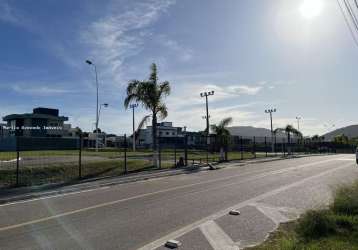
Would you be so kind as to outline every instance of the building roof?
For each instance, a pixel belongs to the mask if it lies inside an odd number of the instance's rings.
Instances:
[[[42,107],[33,109],[33,113],[15,114],[11,114],[4,117],[3,116],[3,121],[7,121],[19,119],[27,119],[25,118],[34,119],[54,119],[62,121],[68,121],[68,117],[58,115],[59,111],[57,109],[41,108]]]
[[[26,113],[24,114],[14,114],[8,115],[4,117],[3,116],[3,121],[6,121],[18,119],[23,119],[27,118],[36,119],[53,119],[65,121],[68,121],[68,117],[62,116],[55,116],[43,114],[36,114]]]

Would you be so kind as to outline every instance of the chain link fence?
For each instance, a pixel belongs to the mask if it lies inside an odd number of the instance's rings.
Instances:
[[[23,186],[41,185],[51,183],[69,183],[84,179],[123,175],[136,172],[157,169],[178,168],[196,164],[201,165],[222,161],[243,160],[267,157],[284,157],[305,154],[354,153],[355,147],[351,145],[347,145],[330,142],[316,141],[305,139],[279,137],[275,138],[265,137],[230,136],[224,140],[213,135],[209,137],[188,135],[175,137],[158,137],[158,152],[154,153],[149,146],[137,145],[137,149],[133,151],[131,140],[124,135],[120,137],[119,143],[111,147],[99,148],[98,150],[89,147],[89,143],[83,140],[81,136],[77,138],[58,138],[18,137],[4,138],[0,139],[0,187]]]

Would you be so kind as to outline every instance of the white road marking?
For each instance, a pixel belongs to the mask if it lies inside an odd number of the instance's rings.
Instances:
[[[277,225],[278,225],[281,223],[289,221],[289,218],[288,218],[280,212],[277,208],[260,205],[256,205],[255,207],[263,214],[270,219]]]
[[[325,171],[313,176],[308,177],[299,181],[281,187],[263,194],[257,196],[248,200],[239,203],[233,206],[213,214],[195,222],[184,227],[167,235],[152,242],[138,249],[139,250],[153,250],[163,245],[167,240],[172,239],[176,239],[181,236],[193,230],[198,227],[202,224],[210,220],[215,220],[227,214],[230,210],[235,209],[239,209],[241,208],[257,202],[271,196],[278,194],[291,188],[296,187],[303,184],[308,181],[313,180],[332,173],[339,170],[351,167],[351,164],[346,164],[346,165]]]
[[[84,193],[89,192],[97,191],[111,188],[107,186],[106,187],[102,187],[93,189],[89,189],[80,191],[77,191],[65,193],[60,194],[52,195],[36,198],[25,200],[13,202],[11,202],[0,205],[0,207],[4,207],[7,206],[20,204],[25,203],[42,200],[47,199],[55,198],[72,195]],[[46,196],[46,193],[45,194]]]
[[[113,205],[124,202],[153,195],[167,192],[182,189],[188,187],[196,186],[202,184],[211,183],[219,180],[223,180],[230,179],[234,177],[234,176],[220,178],[208,181],[190,184],[172,188],[162,190],[143,194],[126,198],[121,199],[103,203],[88,207],[75,210],[46,217],[17,224],[6,226],[0,228],[0,232],[25,226],[39,223],[67,216],[87,211],[95,209]],[[261,178],[273,174],[286,172],[290,170],[295,169],[316,165],[327,162],[334,161],[334,159],[317,162],[305,164],[298,166],[276,171],[268,172],[268,174],[255,176]],[[236,208],[231,208],[224,211],[227,213],[231,210]],[[249,199],[250,203],[254,202],[257,200]],[[238,183],[232,183],[225,186],[237,184]],[[166,240],[165,242],[170,239],[173,239],[173,237]],[[328,172],[333,170],[331,168]],[[7,204],[2,205],[6,206]],[[333,169],[334,171],[337,169]]]
[[[242,174],[232,175],[228,177],[224,177],[210,180],[176,187],[149,193],[128,198],[128,200],[145,197],[146,196],[172,191],[189,187],[205,184],[211,183],[219,181],[232,179],[238,177],[242,177],[253,173]],[[104,187],[81,191],[54,195],[37,198],[14,202],[4,204],[0,205],[0,207],[8,206],[13,205],[27,203],[36,201],[46,199],[58,198],[64,196],[84,193],[109,188],[108,186]],[[330,159],[322,161],[304,164],[283,169],[270,171],[262,174],[257,175],[258,178],[264,177],[273,174],[277,174],[287,172],[293,170],[312,166],[337,160],[338,159]]]
[[[210,244],[214,250],[239,250],[239,248],[235,243],[214,221],[210,220],[203,224],[199,227],[201,231]]]

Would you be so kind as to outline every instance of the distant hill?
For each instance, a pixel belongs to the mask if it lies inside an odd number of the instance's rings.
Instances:
[[[351,125],[349,126],[337,129],[333,131],[323,135],[325,139],[325,141],[331,141],[333,140],[335,136],[342,134],[346,135],[349,139],[350,138],[358,137],[358,125]]]
[[[269,129],[263,128],[258,128],[250,126],[235,126],[231,127],[228,127],[229,132],[230,130],[231,135],[253,137],[253,136],[260,137],[271,137],[271,132]],[[283,133],[279,133],[278,132],[277,137],[284,137],[287,136]]]

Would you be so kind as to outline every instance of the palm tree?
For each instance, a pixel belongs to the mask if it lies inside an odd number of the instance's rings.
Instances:
[[[136,141],[138,141],[141,133],[141,131],[145,125],[146,125],[149,120],[150,117],[151,119],[151,115],[148,115],[144,116],[138,125],[138,126],[136,130],[134,133],[135,133],[135,137]],[[132,137],[133,139],[133,134]]]
[[[152,145],[154,154],[153,160],[153,164],[157,167],[157,121],[158,117],[164,119],[168,114],[167,108],[163,100],[163,99],[170,94],[170,83],[166,81],[159,84],[157,73],[157,67],[154,62],[151,66],[151,73],[149,79],[144,81],[133,80],[128,83],[127,90],[127,96],[124,102],[124,105],[126,109],[128,108],[130,103],[135,102],[141,103],[144,108],[151,111],[152,121]]]
[[[275,129],[274,133],[281,132],[285,132],[287,136],[287,142],[289,146],[291,142],[291,135],[294,135],[300,138],[304,137],[303,136],[302,133],[291,125],[285,125],[287,126],[283,128],[279,128]],[[289,149],[289,154],[290,152],[290,147]]]
[[[228,129],[227,131],[227,127],[231,122],[232,124],[233,119],[231,117],[225,118],[217,125],[211,125],[211,129],[216,135],[217,140],[220,147],[220,161],[227,160],[227,149],[224,156],[224,148],[228,148],[227,147],[229,143],[230,133]]]

